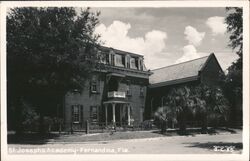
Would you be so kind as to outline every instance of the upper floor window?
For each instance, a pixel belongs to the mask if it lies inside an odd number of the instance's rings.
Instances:
[[[117,66],[124,67],[124,61],[122,55],[117,55],[119,54],[115,55],[115,65]]]
[[[144,89],[141,85],[140,90],[140,96],[143,97],[144,95]]]
[[[110,58],[109,54],[105,54],[106,60],[106,64],[110,64],[110,61],[109,56]]]
[[[92,93],[93,92],[97,92],[97,82],[96,81],[92,81],[91,88]]]
[[[143,70],[143,62],[142,58],[139,58],[138,63],[138,68],[139,70]]]
[[[109,55],[111,56],[111,65],[113,65],[114,67],[115,63],[115,55],[113,54]]]
[[[135,69],[137,69],[136,64],[136,59],[134,58],[130,58],[130,68]]]
[[[100,51],[98,51],[97,54],[98,58],[100,63],[106,64],[107,61],[105,56],[107,56],[105,54]]]
[[[99,83],[100,83],[96,76],[94,76],[92,77],[91,86],[91,92],[94,93],[99,93]]]
[[[126,55],[126,67],[129,68],[130,68],[130,56],[128,55]]]
[[[111,49],[108,55],[109,63],[109,64],[113,66],[115,65],[115,52],[112,50]]]
[[[131,96],[132,95],[131,88],[131,84],[128,80],[126,88],[126,95]]]

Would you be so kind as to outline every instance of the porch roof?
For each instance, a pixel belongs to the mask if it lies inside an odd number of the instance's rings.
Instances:
[[[119,98],[114,98],[103,102],[103,104],[109,104],[116,103],[125,104],[129,104],[130,102],[126,100]]]

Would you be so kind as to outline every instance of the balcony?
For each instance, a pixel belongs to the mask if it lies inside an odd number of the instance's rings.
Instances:
[[[108,98],[125,98],[126,97],[126,93],[125,92],[117,91],[111,91],[113,92],[108,92]]]

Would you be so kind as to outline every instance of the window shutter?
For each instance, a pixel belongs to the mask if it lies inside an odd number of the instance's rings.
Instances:
[[[92,81],[89,82],[89,88],[91,94],[92,91]]]
[[[99,117],[99,112],[100,106],[97,106],[97,121],[99,121],[100,115]]]
[[[83,105],[80,105],[80,119],[82,123],[84,122],[83,111]]]
[[[96,83],[96,86],[97,90],[96,88],[98,94],[100,91],[100,80],[98,79]]]
[[[73,124],[74,120],[74,106],[72,104],[71,109],[71,121]]]

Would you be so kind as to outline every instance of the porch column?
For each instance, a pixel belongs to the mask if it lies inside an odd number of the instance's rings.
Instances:
[[[128,125],[130,125],[130,105],[127,105],[127,108],[128,112],[127,110],[128,116]]]
[[[116,120],[115,119],[115,103],[112,103],[112,107],[113,117],[113,122],[115,125]]]
[[[121,104],[120,105],[120,126],[122,126],[122,116],[123,106],[125,105]]]
[[[105,121],[106,127],[108,123],[107,122],[107,116],[108,118],[107,112],[107,108],[108,104],[103,105],[105,106]]]

